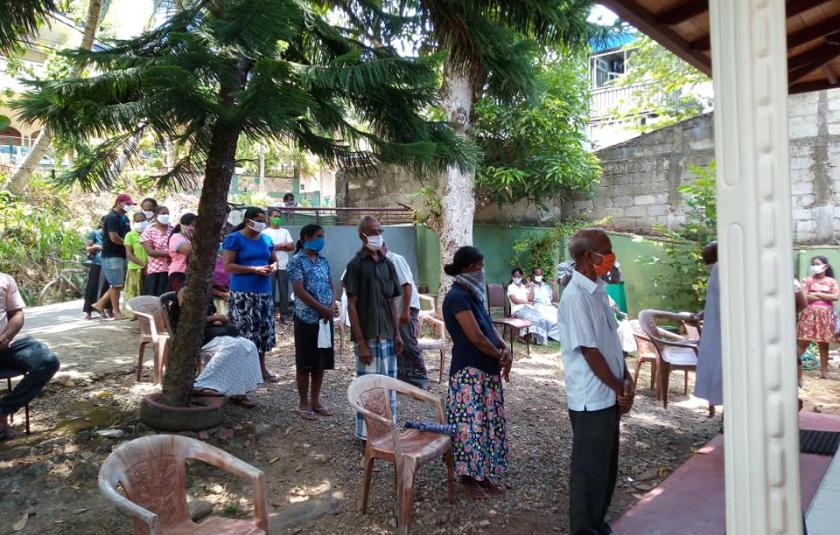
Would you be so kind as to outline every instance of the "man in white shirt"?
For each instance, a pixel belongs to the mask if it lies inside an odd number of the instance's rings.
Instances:
[[[575,270],[562,296],[559,308],[560,338],[565,374],[567,403],[573,432],[569,493],[570,507],[570,535],[604,535],[612,532],[605,519],[612,498],[618,471],[619,429],[620,416],[632,408],[634,392],[633,380],[626,366],[618,332],[618,324],[611,309],[602,276],[608,273],[616,261],[609,238],[602,229],[584,229],[575,234],[570,241],[569,250],[575,262]]]
[[[294,240],[288,230],[280,227],[282,221],[280,209],[272,208],[269,212],[269,226],[261,232],[271,238],[275,246],[275,252],[277,260],[277,268],[272,277],[272,290],[275,307],[279,307],[281,316],[281,323],[285,323],[290,318],[289,301],[290,295],[288,277],[286,268],[289,260],[289,253],[295,250]]]
[[[0,442],[14,438],[15,434],[9,426],[9,419],[16,411],[25,406],[36,397],[60,367],[58,359],[48,346],[28,336],[16,338],[24,323],[24,302],[14,279],[8,274],[0,273],[0,370],[17,370],[24,376],[9,394],[0,398]]]
[[[418,292],[410,266],[404,257],[383,246],[386,251],[386,258],[392,261],[395,268],[402,295],[393,299],[399,315],[399,329],[404,345],[403,352],[397,355],[398,379],[409,383],[420,388],[428,390],[429,382],[422,352],[418,349],[418,341],[420,301]]]

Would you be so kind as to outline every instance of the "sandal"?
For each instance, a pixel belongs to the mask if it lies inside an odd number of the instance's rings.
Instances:
[[[298,415],[305,420],[310,421],[314,421],[318,419],[314,412],[310,410],[306,411],[299,409],[294,409],[293,412]]]
[[[263,381],[269,383],[276,383],[279,381],[279,377],[275,374],[269,371],[267,375],[263,375]]]
[[[334,412],[324,406],[320,406],[320,407],[311,409],[313,410],[311,411],[322,416],[329,417],[334,416]]]
[[[488,478],[484,480],[478,481],[478,485],[488,494],[493,495],[504,495],[506,492],[504,485],[494,482]]]
[[[229,397],[229,401],[234,404],[242,407],[247,409],[251,409],[256,407],[255,403],[244,397]]]
[[[462,479],[459,484],[465,489],[467,493],[472,499],[477,500],[486,500],[488,497],[483,488],[474,480],[468,482]]]

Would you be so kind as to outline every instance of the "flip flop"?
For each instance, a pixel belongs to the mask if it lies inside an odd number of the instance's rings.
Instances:
[[[324,406],[323,406],[316,408],[312,409],[312,413],[313,412],[322,416],[329,417],[334,416],[334,412]]]
[[[263,377],[263,381],[269,383],[276,383],[279,381],[279,377],[275,374],[269,371],[268,375],[264,376]]]
[[[310,421],[314,421],[318,419],[313,411],[303,411],[299,409],[294,409],[293,412],[298,415],[305,420]]]

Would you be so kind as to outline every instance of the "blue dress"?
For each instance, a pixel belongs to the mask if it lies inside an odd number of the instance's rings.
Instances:
[[[699,348],[695,390],[694,395],[709,401],[710,405],[723,405],[721,342],[720,301],[719,276],[719,265],[715,264],[712,269],[707,289],[707,293],[703,319],[703,326]]]

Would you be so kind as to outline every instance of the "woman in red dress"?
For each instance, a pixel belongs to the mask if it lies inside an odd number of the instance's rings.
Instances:
[[[821,378],[827,378],[829,344],[835,341],[834,310],[834,303],[840,295],[833,271],[825,256],[815,256],[811,262],[810,271],[811,275],[803,281],[803,291],[808,304],[806,309],[800,314],[797,328],[798,354],[801,355],[807,348],[810,343],[817,343],[819,350],[821,369]]]

